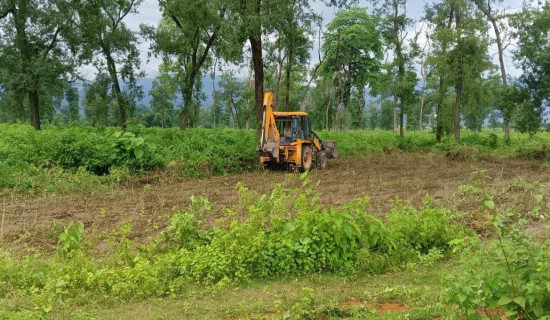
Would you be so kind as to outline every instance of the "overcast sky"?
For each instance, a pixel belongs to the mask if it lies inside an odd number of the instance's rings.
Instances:
[[[126,20],[127,25],[133,30],[138,31],[141,24],[157,25],[160,20],[161,15],[158,5],[158,0],[145,0],[141,5],[139,9],[139,14],[128,16]],[[158,66],[160,61],[152,57],[148,63],[148,59],[147,55],[149,44],[142,40],[140,44],[142,63],[142,68],[146,73],[146,77],[155,77],[158,72]],[[409,0],[407,6],[407,12],[408,16],[416,20],[421,19],[425,5],[432,2],[427,0]],[[317,1],[311,4],[314,11],[322,15],[325,24],[331,20],[336,12],[336,8],[330,8]],[[504,0],[502,6],[508,10],[516,10],[522,7],[522,0]],[[509,50],[506,54],[506,66],[510,76],[518,75],[518,71],[513,65]],[[496,55],[496,46],[492,46],[490,53],[496,65],[499,59]],[[86,78],[94,78],[94,70],[88,69],[83,71]],[[357,2],[359,6],[370,7],[369,2],[362,0]],[[317,52],[316,46],[312,53],[312,59],[314,63],[316,62]],[[410,33],[413,34],[415,29],[419,29],[421,24],[417,23],[412,29]]]

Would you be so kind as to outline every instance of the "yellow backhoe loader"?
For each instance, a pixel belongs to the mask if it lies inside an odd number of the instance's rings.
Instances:
[[[271,168],[285,166],[305,171],[315,167],[323,170],[327,164],[327,158],[336,158],[338,154],[337,149],[336,141],[320,140],[311,127],[310,121],[307,113],[302,111],[288,112],[281,112],[273,111],[273,94],[270,92],[265,92],[263,102],[264,108],[262,130],[260,144],[257,149],[259,156],[259,161],[267,168]]]

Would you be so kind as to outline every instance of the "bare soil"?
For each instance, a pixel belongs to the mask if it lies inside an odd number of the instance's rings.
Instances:
[[[238,200],[237,183],[241,182],[245,186],[260,193],[269,193],[276,183],[292,187],[300,185],[299,174],[282,171],[257,171],[248,173],[207,178],[202,180],[190,179],[182,181],[164,180],[157,176],[138,179],[126,185],[118,185],[106,191],[102,190],[86,194],[39,198],[35,197],[17,198],[5,197],[0,199],[0,246],[5,248],[36,247],[47,250],[54,248],[59,226],[71,221],[81,221],[89,228],[108,232],[129,221],[133,223],[135,236],[144,239],[159,232],[168,222],[168,217],[175,207],[185,208],[189,204],[191,195],[206,197],[211,202],[215,212],[220,212],[223,207],[230,206]],[[392,153],[365,157],[346,157],[330,160],[325,171],[313,170],[309,176],[312,182],[320,181],[317,191],[322,194],[320,201],[325,204],[337,206],[364,196],[371,197],[372,213],[383,215],[396,197],[409,201],[416,206],[421,204],[427,194],[449,208],[464,211],[473,210],[480,207],[480,199],[473,196],[466,196],[458,190],[460,185],[472,183],[472,173],[482,170],[484,179],[491,189],[503,191],[494,201],[498,204],[507,205],[526,211],[534,203],[533,195],[540,191],[532,186],[550,181],[550,171],[546,162],[514,159],[460,160],[450,159],[440,155],[417,153]],[[220,216],[209,217],[212,221]]]

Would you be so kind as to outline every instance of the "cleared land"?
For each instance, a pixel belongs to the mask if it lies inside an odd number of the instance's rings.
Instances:
[[[174,207],[185,208],[190,202],[190,196],[206,197],[212,204],[215,213],[207,218],[207,226],[221,215],[222,209],[235,203],[238,197],[237,186],[239,182],[249,189],[262,193],[269,193],[276,183],[291,187],[300,185],[299,173],[260,171],[201,179],[188,179],[176,182],[162,174],[154,174],[126,183],[98,189],[88,194],[75,194],[51,196],[45,198],[10,196],[1,197],[2,222],[1,229],[3,246],[14,248],[37,247],[46,250],[54,250],[57,236],[56,223],[64,224],[70,221],[82,221],[86,227],[103,231],[109,231],[130,220],[134,227],[134,236],[141,238],[155,234],[166,225]],[[395,152],[388,154],[380,154],[369,157],[344,157],[330,161],[327,171],[313,170],[310,174],[311,181],[320,183],[316,190],[321,193],[321,202],[336,206],[361,197],[370,196],[372,213],[383,215],[397,196],[418,206],[428,194],[443,207],[460,211],[471,211],[479,207],[482,200],[475,192],[461,191],[459,186],[471,185],[489,188],[494,195],[495,202],[527,212],[535,204],[534,195],[542,193],[549,197],[550,191],[539,186],[543,183],[550,181],[550,173],[547,162],[512,159],[488,158],[484,160],[453,159],[430,153],[405,153]]]

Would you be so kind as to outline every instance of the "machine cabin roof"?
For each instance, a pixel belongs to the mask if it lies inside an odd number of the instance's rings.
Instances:
[[[294,111],[292,112],[273,112],[274,116],[277,117],[283,117],[300,116],[308,116],[308,113],[301,111]]]

